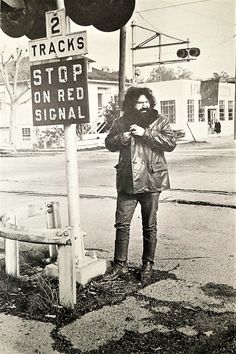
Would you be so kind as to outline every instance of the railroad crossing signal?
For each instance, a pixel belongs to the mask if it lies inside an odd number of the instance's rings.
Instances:
[[[135,0],[64,0],[64,2],[66,13],[75,23],[83,26],[92,25],[100,31],[111,32],[120,29],[125,25],[132,15],[135,7]],[[1,16],[1,28],[9,37],[20,37],[25,35],[30,39],[34,39],[46,37],[45,13],[51,10],[57,10],[57,0],[4,0],[0,3],[2,5],[0,10]]]
[[[200,54],[200,49],[198,48],[188,48],[184,49],[179,49],[177,52],[177,56],[180,58],[184,58],[182,59],[189,57],[189,55],[193,57],[198,57]]]

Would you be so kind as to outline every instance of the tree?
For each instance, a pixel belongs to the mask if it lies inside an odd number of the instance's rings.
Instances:
[[[1,80],[5,85],[10,101],[2,102],[10,106],[9,131],[9,142],[16,151],[16,121],[17,117],[16,114],[18,105],[23,104],[30,100],[31,96],[24,100],[24,95],[28,92],[30,88],[29,73],[27,72],[25,76],[26,77],[25,81],[24,86],[20,88],[18,79],[21,67],[21,63],[25,53],[22,49],[17,48],[15,56],[13,54],[8,57],[8,59],[5,59],[3,50],[0,54],[0,66]]]
[[[164,66],[159,66],[155,68],[150,72],[149,79],[148,77],[147,82],[151,82],[166,81],[171,80],[188,79],[192,79],[193,77],[193,73],[190,71],[186,69],[179,67],[175,70],[172,68],[168,68]]]
[[[212,78],[215,80],[219,80],[221,82],[228,82],[230,80],[230,76],[224,71],[221,71],[220,74],[216,72],[214,72]]]
[[[114,120],[119,117],[119,108],[118,104],[115,100],[111,100],[108,104],[108,105],[104,107],[103,111],[103,115],[106,123],[106,128],[105,126],[104,131],[108,131],[111,127],[113,123]]]

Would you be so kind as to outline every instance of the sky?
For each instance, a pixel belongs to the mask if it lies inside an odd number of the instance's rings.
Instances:
[[[134,44],[139,44],[154,34],[150,30],[183,40],[190,39],[190,47],[197,47],[201,49],[201,54],[196,60],[168,65],[167,67],[175,69],[179,66],[193,72],[195,78],[205,79],[211,77],[213,72],[218,72],[225,71],[231,76],[235,76],[235,42],[236,38],[235,15],[235,0],[136,0],[135,9],[131,19],[126,25],[126,75],[131,78],[132,72],[132,53],[131,49],[132,43],[131,26],[132,20],[135,25],[134,30]],[[72,32],[82,31],[87,30],[88,46],[88,57],[95,61],[94,66],[98,68],[107,67],[111,70],[118,70],[119,66],[119,37],[120,31],[109,32],[103,32],[96,29],[92,26],[78,26],[72,23],[71,28]],[[27,47],[29,41],[25,36],[17,39],[10,38],[0,31],[1,49],[6,48],[5,51],[14,52],[15,47]],[[146,62],[157,62],[159,54],[157,47],[152,49],[134,50],[134,64]],[[162,52],[162,59],[168,60],[177,59],[176,51],[181,48],[186,48],[185,44],[178,46],[173,46],[163,47]],[[154,66],[141,67],[141,76],[146,78]],[[162,43],[166,43],[172,39],[162,36]],[[157,39],[148,44],[152,45],[158,44]],[[138,25],[147,28],[148,30],[139,29]]]

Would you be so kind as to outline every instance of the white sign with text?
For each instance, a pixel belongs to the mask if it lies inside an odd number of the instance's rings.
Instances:
[[[84,31],[68,34],[66,32],[66,23],[65,12],[64,8],[59,10],[51,11],[46,13],[47,36],[48,37],[29,41],[29,53],[30,61],[33,62],[52,59],[59,59],[61,58],[79,55],[83,55],[88,53],[87,44],[87,35],[86,31]]]

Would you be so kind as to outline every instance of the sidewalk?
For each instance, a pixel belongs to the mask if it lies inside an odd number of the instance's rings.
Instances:
[[[6,148],[2,150],[0,147],[0,157],[2,156],[6,157],[7,156],[22,156],[45,155],[51,155],[60,153],[64,153],[65,149],[63,148],[50,148],[46,149],[24,150],[20,150],[15,152]],[[190,140],[186,140],[182,138],[177,141],[177,145],[184,147],[190,145],[195,145],[216,144],[222,144],[226,143],[230,141],[236,143],[232,135],[230,136],[217,136],[213,135],[204,140],[198,141]],[[91,139],[77,140],[77,151],[84,150],[88,150],[105,149],[105,140],[106,134],[102,134],[95,138]]]

